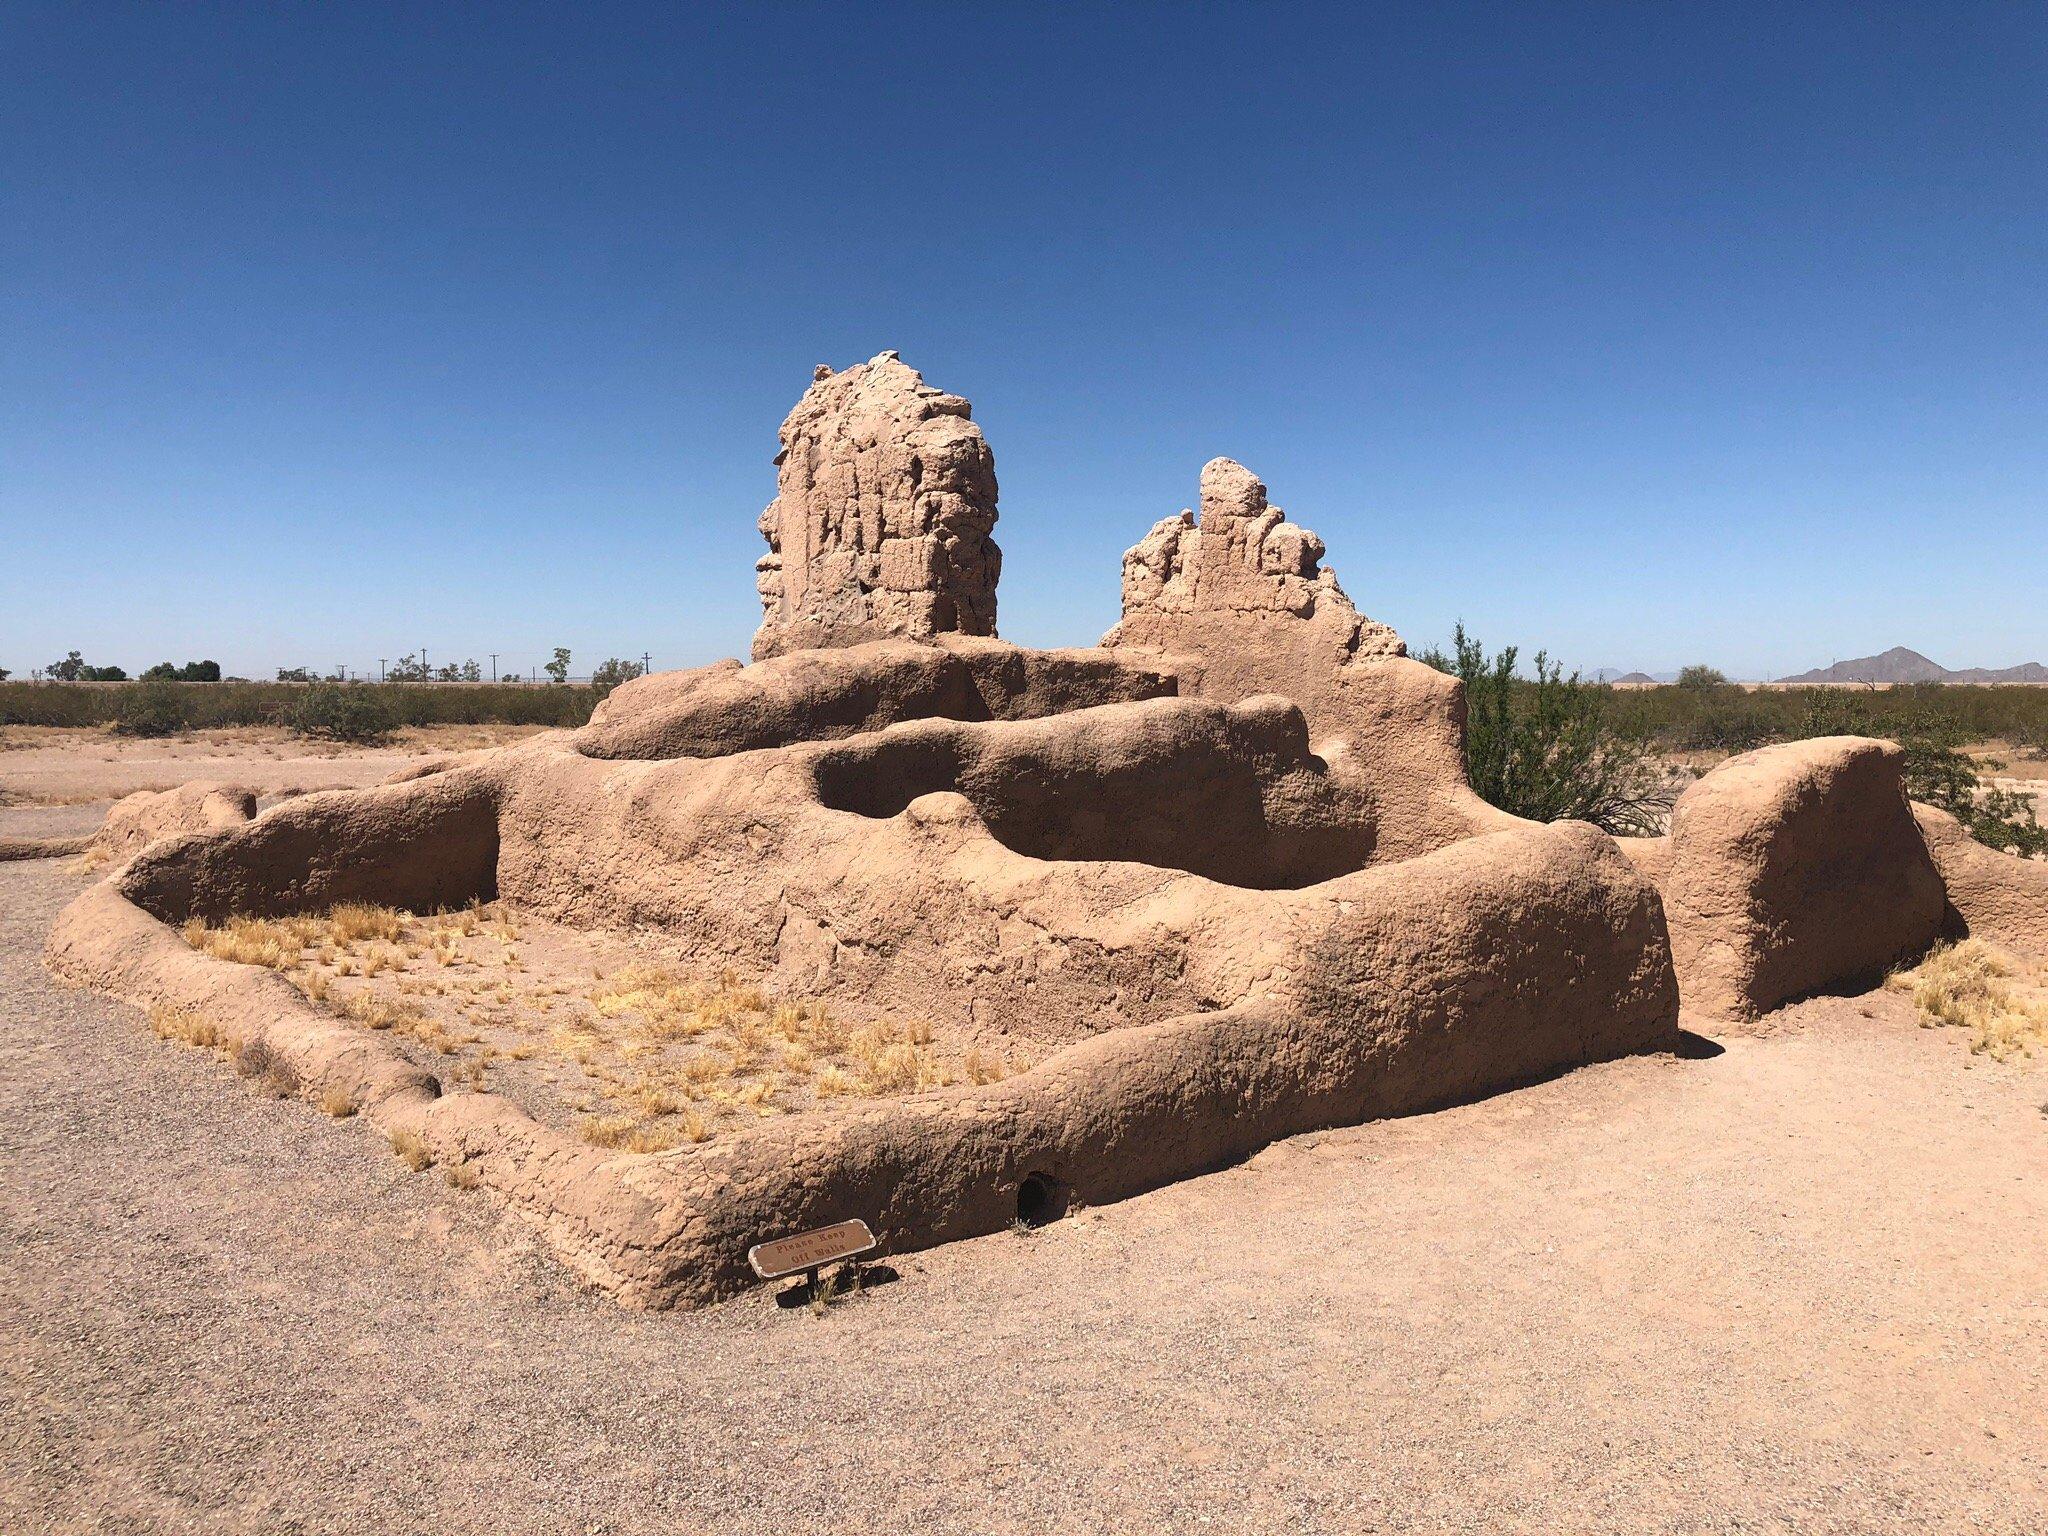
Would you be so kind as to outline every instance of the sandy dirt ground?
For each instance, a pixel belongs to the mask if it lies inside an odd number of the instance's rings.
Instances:
[[[243,728],[192,732],[160,739],[127,738],[102,729],[13,726],[0,728],[0,808],[107,802],[140,789],[161,790],[196,779],[216,779],[246,785],[265,798],[292,792],[373,784],[400,769],[434,755],[509,742],[536,733],[540,727],[468,726],[429,727],[396,733],[387,744],[372,748],[312,745],[280,728]],[[19,827],[0,824],[0,830],[32,835]]]
[[[1611,1063],[1445,1113],[1291,1140],[1236,1168],[1052,1224],[896,1259],[900,1277],[814,1316],[757,1292],[701,1313],[633,1314],[578,1288],[490,1197],[409,1170],[361,1126],[256,1094],[210,1055],[154,1038],[134,1010],[49,984],[37,948],[81,877],[45,861],[0,867],[0,1530],[11,1532],[1368,1532],[2037,1532],[2048,1526],[2048,1069],[1970,1057],[1958,1032],[1920,1030],[1896,995],[1800,1005],[1717,1053]]]

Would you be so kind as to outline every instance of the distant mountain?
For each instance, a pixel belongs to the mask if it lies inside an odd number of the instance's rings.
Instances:
[[[2048,667],[2036,662],[2003,669],[1972,668],[1958,671],[1949,669],[1906,647],[1895,647],[1878,655],[1853,659],[1774,681],[1791,685],[1952,683],[2048,683]]]
[[[1970,668],[1951,672],[1947,680],[1958,683],[2048,683],[2048,667],[2037,661],[2003,669]]]
[[[1610,680],[1613,684],[1632,685],[1655,685],[1661,680],[1641,671],[1632,671]]]

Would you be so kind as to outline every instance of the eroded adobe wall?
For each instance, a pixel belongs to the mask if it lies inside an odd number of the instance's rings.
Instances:
[[[1202,654],[1217,681],[1234,680],[1253,692],[1286,690],[1256,685],[1286,676],[1315,677],[1362,658],[1404,656],[1406,646],[1392,629],[1362,616],[1321,561],[1326,549],[1317,534],[1287,521],[1281,509],[1270,504],[1264,483],[1236,461],[1217,457],[1201,470],[1199,520],[1191,510],[1160,522],[1124,556],[1122,618],[1102,643]]]
[[[634,680],[607,696],[575,738],[578,751],[595,758],[651,760],[714,756],[841,738],[915,719],[998,720],[1028,719],[1111,703],[1173,695],[1177,685],[1170,669],[1099,649],[1030,650],[993,639],[953,635],[920,642],[893,640],[789,653],[743,666],[734,661]]]
[[[1362,616],[1322,561],[1324,542],[1270,504],[1264,484],[1241,464],[1219,457],[1202,469],[1199,517],[1189,510],[1161,522],[1124,556],[1122,618],[1101,643],[1119,655],[1153,657],[1176,673],[1181,694],[1231,701],[1272,692],[1297,702],[1309,722],[1314,749],[1335,761],[1340,755],[1371,792],[1376,808],[1376,859],[1384,861],[1416,856],[1468,836],[1517,824],[1515,819],[1486,804],[1467,786],[1463,760],[1464,706],[1458,681],[1406,657],[1405,643],[1390,627]]]
[[[494,896],[498,853],[498,763],[491,754],[479,754],[471,764],[400,783],[363,789],[323,791],[296,797],[245,823],[231,823],[150,842],[117,877],[122,893],[158,918],[175,923],[194,916],[216,921],[238,914],[269,916],[325,910],[340,902],[364,899],[428,912]]]
[[[1807,994],[1872,983],[1890,966],[1926,950],[1943,932],[1948,906],[1944,886],[1903,791],[1901,750],[1889,741],[1824,737],[1770,747],[1732,758],[1691,786],[1675,805],[1669,839],[1641,840],[1631,854],[1660,888],[1685,1007],[1710,1018],[1740,1022]]]
[[[1283,920],[1259,904],[1265,891],[1303,886],[1359,867],[1371,857],[1372,807],[1357,784],[1308,753],[1304,724],[1291,703],[1271,697],[1234,706],[1169,698],[1123,702],[1021,720],[915,719],[878,731],[757,752],[639,762],[598,760],[542,741],[507,756],[500,826],[499,892],[512,901],[571,924],[660,929],[706,967],[727,963],[784,990],[861,1011],[924,1018],[996,1047],[1011,1028],[1055,1041],[1237,999],[1273,969]]]
[[[752,1134],[657,1156],[600,1151],[547,1128],[496,1094],[442,1091],[383,1036],[350,1027],[319,1011],[274,973],[197,954],[124,892],[132,877],[91,887],[62,914],[47,951],[52,970],[142,1004],[204,1010],[241,1060],[263,1059],[278,1085],[329,1106],[345,1101],[382,1134],[403,1137],[531,1213],[568,1263],[624,1301],[645,1307],[708,1302],[752,1284],[744,1252],[762,1238],[853,1215],[866,1219],[891,1253],[1001,1229],[1015,1218],[1026,1181],[1041,1180],[1082,1203],[1110,1200],[1213,1168],[1286,1134],[1451,1103],[1589,1060],[1675,1043],[1675,998],[1653,894],[1607,839],[1583,826],[1519,828],[1300,892],[1246,893],[1287,921],[1245,914],[1235,932],[1283,937],[1256,990],[1231,1007],[1194,1011],[1087,1038],[1003,1083],[949,1089],[797,1121],[766,1121]],[[187,860],[201,844],[246,848],[251,827],[164,844]]]
[[[1915,803],[1912,812],[1946,888],[1949,905],[1948,924],[1951,934],[1979,937],[2041,960],[2048,960],[2048,863],[2019,857],[1996,850],[1976,841],[1955,817],[1935,807]]]

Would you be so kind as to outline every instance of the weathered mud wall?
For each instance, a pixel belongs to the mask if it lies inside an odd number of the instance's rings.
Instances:
[[[1945,887],[1948,905],[1947,925],[1952,935],[1981,937],[2032,957],[2048,961],[2048,863],[2020,858],[1994,850],[1976,841],[1952,815],[1933,807],[1915,803],[1912,811]]]
[[[764,1237],[855,1214],[868,1220],[892,1252],[1000,1229],[1016,1217],[1027,1179],[1080,1203],[1113,1199],[1217,1166],[1284,1134],[1454,1102],[1588,1060],[1675,1043],[1676,997],[1653,894],[1609,841],[1589,828],[1564,826],[1502,832],[1393,868],[1366,870],[1305,892],[1261,896],[1296,907],[1285,959],[1265,989],[1234,1005],[1086,1038],[1028,1072],[995,1085],[943,1090],[658,1155],[601,1153],[542,1126],[492,1094],[447,1094],[381,1039],[318,1012],[275,974],[198,954],[110,882],[90,889],[61,917],[48,949],[52,970],[134,1001],[207,1012],[237,1051],[256,1043],[286,1085],[327,1102],[341,1095],[383,1133],[416,1135],[438,1160],[460,1163],[535,1219],[577,1271],[635,1305],[709,1301],[750,1284],[744,1249]]]
[[[622,686],[583,729],[433,762],[377,789],[308,795],[258,816],[198,790],[134,809],[135,857],[66,910],[49,942],[53,970],[135,1001],[204,1011],[311,1097],[342,1095],[385,1134],[415,1136],[532,1215],[580,1272],[638,1305],[710,1300],[746,1284],[745,1247],[794,1229],[860,1215],[897,1251],[1006,1226],[1029,1188],[1083,1201],[1112,1199],[1240,1157],[1278,1135],[1448,1104],[1586,1061],[1674,1045],[1678,1003],[1727,1019],[1864,977],[1960,926],[2048,948],[2048,878],[1975,847],[1937,812],[1908,813],[1890,745],[1842,738],[1749,754],[1708,775],[1680,801],[1670,838],[1619,844],[1589,826],[1527,824],[1483,804],[1464,781],[1460,690],[1351,606],[1308,531],[1287,521],[1243,467],[1218,459],[1203,471],[1201,513],[1163,522],[1126,558],[1124,619],[1097,650],[1032,652],[994,640],[994,465],[966,407],[887,355],[816,382],[785,425],[754,665],[727,664]],[[1008,1081],[822,1110],[659,1155],[604,1152],[568,1140],[492,1094],[448,1093],[382,1039],[323,1014],[275,975],[197,954],[168,927],[189,917],[302,912],[354,898],[425,909],[496,895],[574,925],[655,929],[708,969],[729,963],[787,993],[931,1019],[997,1044],[1023,1019],[1052,1055]]]
[[[1728,760],[1687,790],[1674,808],[1670,838],[1653,842],[1637,857],[1658,880],[1686,1008],[1715,1019],[1744,1020],[1806,994],[1876,980],[1892,964],[1926,949],[1942,933],[1946,903],[1941,880],[1904,797],[1899,747],[1863,738],[1822,738],[1763,749]]]
[[[1386,861],[1416,856],[1471,835],[1516,825],[1516,819],[1484,803],[1467,785],[1463,760],[1464,706],[1459,682],[1407,657],[1404,644],[1391,628],[1362,616],[1321,561],[1325,549],[1319,536],[1286,520],[1255,475],[1230,459],[1216,459],[1202,469],[1199,520],[1190,510],[1161,522],[1124,556],[1123,617],[1101,642],[1112,653],[1173,671],[1180,694],[1229,702],[1270,692],[1294,700],[1308,720],[1314,749],[1366,785],[1377,808],[1376,858]]]

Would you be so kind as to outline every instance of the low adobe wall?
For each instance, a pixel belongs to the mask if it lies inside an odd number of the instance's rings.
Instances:
[[[1949,929],[1955,934],[1984,938],[2039,959],[2048,960],[2048,863],[2016,857],[1993,849],[1975,840],[1955,817],[1937,808],[1916,803],[1912,811],[1947,892]]]
[[[1740,1023],[1805,995],[1869,984],[1894,965],[1916,957],[1947,933],[1980,932],[2017,946],[2048,945],[2048,870],[1977,845],[1951,817],[1906,801],[1900,747],[1875,739],[1838,736],[1768,747],[1729,759],[1691,786],[1675,805],[1670,835],[1625,841],[1624,852],[1661,892],[1685,1008],[1713,1019]]]
[[[1110,1200],[1221,1165],[1285,1134],[1453,1103],[1590,1060],[1676,1044],[1676,995],[1654,894],[1601,833],[1570,825],[1521,829],[1468,841],[1404,864],[1365,870],[1316,888],[1324,913],[1281,988],[1221,1011],[1194,1013],[1084,1039],[1013,1079],[766,1125],[745,1135],[653,1155],[598,1151],[549,1128],[493,1094],[449,1093],[383,1038],[336,1021],[271,972],[230,964],[189,949],[169,926],[162,872],[193,839],[162,846],[78,899],[60,916],[47,950],[52,971],[136,1003],[204,1013],[233,1047],[259,1044],[290,1086],[324,1103],[343,1098],[386,1135],[416,1135],[438,1161],[463,1164],[537,1222],[574,1269],[633,1305],[707,1302],[752,1283],[743,1256],[751,1242],[850,1216],[866,1218],[891,1252],[998,1230],[1016,1218],[1026,1178],[1079,1202]],[[453,785],[432,804],[459,823],[474,807],[474,792]],[[182,888],[187,899],[211,906],[225,895],[218,880]],[[372,881],[350,880],[344,895],[390,900]],[[157,916],[129,898],[149,883]]]

